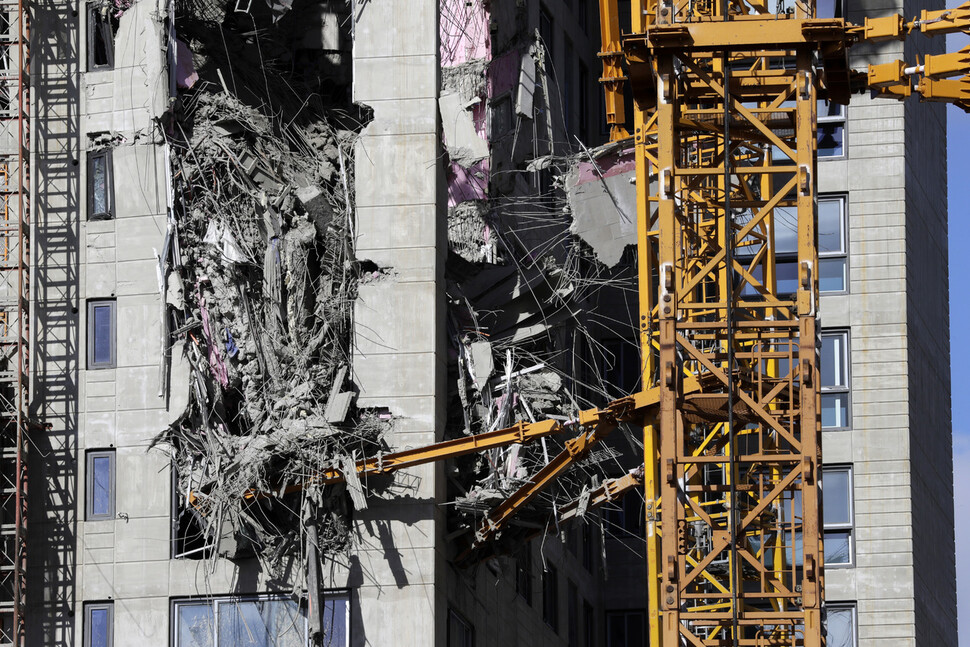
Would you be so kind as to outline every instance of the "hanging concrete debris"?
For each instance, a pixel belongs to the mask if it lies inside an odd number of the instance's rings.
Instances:
[[[352,245],[353,145],[367,111],[348,103],[348,3],[250,5],[226,14],[224,3],[199,2],[177,19],[175,86],[181,89],[163,125],[171,151],[174,198],[170,242],[162,261],[173,356],[188,365],[190,391],[186,411],[159,441],[171,446],[183,501],[178,534],[178,553],[189,558],[217,555],[233,558],[256,556],[274,568],[283,556],[306,549],[305,529],[312,528],[314,552],[322,555],[348,546],[350,509],[366,506],[360,483],[352,477],[344,487],[305,487],[290,504],[261,493],[280,493],[326,469],[346,470],[356,459],[378,451],[388,420],[354,408],[355,389],[349,378],[352,306],[360,279],[371,270],[355,262]]]
[[[626,247],[636,244],[636,210],[635,161],[632,149],[608,145],[593,151],[586,150],[575,159],[565,179],[569,211],[572,217],[571,231],[591,246],[600,262],[610,268],[618,264]]]

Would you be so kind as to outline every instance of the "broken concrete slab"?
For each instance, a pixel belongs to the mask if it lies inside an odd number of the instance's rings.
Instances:
[[[566,179],[567,200],[572,219],[570,232],[578,236],[592,247],[599,261],[610,268],[618,264],[626,247],[636,244],[636,221],[637,213],[635,165],[631,151],[618,155],[612,155],[596,160],[582,160],[571,170]]]
[[[489,152],[488,143],[478,132],[470,109],[482,100],[478,97],[469,97],[457,92],[443,91],[440,95],[438,101],[442,122],[444,144],[452,161],[460,164],[466,168],[488,156]]]

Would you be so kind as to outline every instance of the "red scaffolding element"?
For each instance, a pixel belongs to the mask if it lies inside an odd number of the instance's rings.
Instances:
[[[27,484],[26,438],[30,356],[29,351],[29,267],[30,235],[29,156],[30,147],[29,124],[29,15],[23,0],[0,1],[0,361],[0,514],[0,645],[25,645],[25,595]]]

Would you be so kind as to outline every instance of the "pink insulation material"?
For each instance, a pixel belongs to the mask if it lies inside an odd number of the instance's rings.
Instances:
[[[488,58],[490,54],[490,42],[489,15],[486,9],[484,0],[443,0],[440,7],[441,15],[439,20],[440,40],[440,63],[442,67],[453,67],[472,60]]]
[[[486,200],[489,178],[489,160],[485,159],[476,163],[467,169],[454,162],[450,163],[447,174],[448,196],[448,203],[449,207],[471,200]]]
[[[522,53],[517,50],[512,50],[492,60],[489,64],[487,76],[487,92],[489,97],[498,97],[504,93],[512,91],[518,84],[519,80]]]
[[[213,336],[208,313],[201,290],[197,283],[196,287],[198,304],[200,308],[203,326],[203,331],[208,347],[208,360],[211,372],[218,382],[224,387],[228,387],[228,369],[223,361],[219,350]]]
[[[187,89],[192,87],[200,78],[194,67],[193,63],[192,54],[188,46],[180,40],[176,40],[176,81],[179,88]]]

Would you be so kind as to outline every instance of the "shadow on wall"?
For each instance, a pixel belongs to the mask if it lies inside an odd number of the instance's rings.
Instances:
[[[75,4],[49,1],[33,4],[33,107],[36,125],[31,137],[35,156],[33,171],[35,235],[33,277],[34,290],[34,381],[31,408],[32,422],[45,428],[32,432],[29,459],[29,544],[27,574],[28,582],[27,645],[67,647],[76,644],[75,610],[77,509],[79,308],[79,158],[78,17]]]

